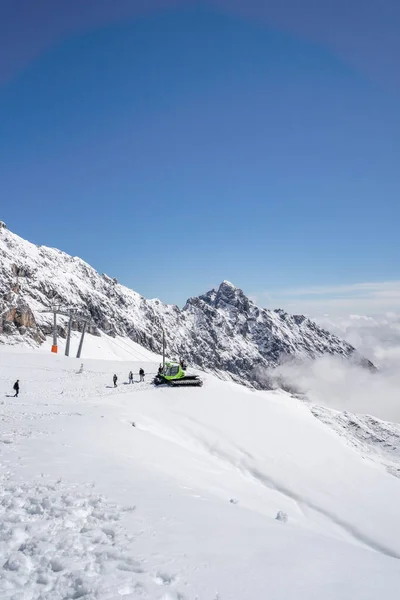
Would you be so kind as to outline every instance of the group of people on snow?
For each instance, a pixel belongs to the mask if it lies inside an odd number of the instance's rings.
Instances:
[[[144,382],[145,373],[142,367],[139,370],[139,374],[140,382]],[[133,382],[133,373],[134,372],[130,371],[128,376],[129,384],[132,384]],[[113,381],[114,387],[117,387],[118,376],[115,374],[113,376]]]
[[[12,388],[15,392],[14,397],[18,397],[19,391],[19,380],[17,380]],[[145,373],[143,368],[139,368],[139,374],[140,382],[144,382]],[[128,376],[129,384],[133,384],[133,373],[134,372],[130,371]],[[118,376],[115,373],[113,376],[113,381],[114,387],[117,387]],[[183,359],[179,361],[182,369],[186,369],[186,365]],[[162,374],[163,370],[162,364],[160,364],[158,370],[158,374]]]
[[[140,382],[144,382],[145,374],[143,368],[139,368],[139,376]],[[181,367],[184,371],[187,367],[186,363],[185,363],[184,359],[180,359],[179,363]],[[131,370],[128,375],[128,378],[129,384],[133,384],[133,373]],[[118,376],[114,373],[113,380],[114,387],[117,387]],[[158,373],[159,375],[163,374],[163,366],[160,362],[160,364],[158,368]]]

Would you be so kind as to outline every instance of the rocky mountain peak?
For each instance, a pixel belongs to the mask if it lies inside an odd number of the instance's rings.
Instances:
[[[217,309],[235,309],[243,312],[248,313],[250,308],[251,302],[240,288],[234,286],[231,282],[224,280],[217,289],[213,289],[205,294],[200,296],[200,299]]]

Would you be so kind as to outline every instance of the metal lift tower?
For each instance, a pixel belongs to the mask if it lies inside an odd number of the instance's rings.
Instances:
[[[91,323],[91,319],[90,315],[81,312],[74,308],[70,308],[59,305],[53,305],[50,309],[40,311],[43,313],[53,313],[53,341],[51,349],[52,353],[58,353],[57,332],[57,315],[61,315],[69,317],[67,333],[67,337],[65,351],[65,355],[69,357],[70,347],[70,341],[73,321],[83,323],[82,333],[81,336],[76,357],[80,359],[82,350],[84,338],[87,328]]]

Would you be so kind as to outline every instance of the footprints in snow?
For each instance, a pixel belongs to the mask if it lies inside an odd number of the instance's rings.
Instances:
[[[159,572],[155,575],[157,576],[154,578],[155,583],[156,583],[161,586],[161,585],[168,586],[176,584],[179,578],[175,577],[163,572]]]
[[[18,598],[62,600],[70,599],[107,600],[114,596],[116,589],[121,597],[128,596],[150,600],[160,597],[154,593],[158,586],[173,587],[178,581],[177,577],[161,570],[152,576],[144,569],[142,562],[133,556],[131,539],[120,522],[121,514],[135,510],[133,506],[124,509],[109,503],[100,495],[93,494],[89,486],[70,487],[60,480],[50,485],[15,483],[8,477],[3,477],[0,482],[0,598]],[[179,593],[172,590],[162,597],[169,600],[186,600]]]

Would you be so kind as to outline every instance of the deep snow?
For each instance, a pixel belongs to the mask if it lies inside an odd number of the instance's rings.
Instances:
[[[350,444],[345,431],[335,431],[314,416],[306,404],[280,391],[257,392],[206,375],[203,389],[154,389],[150,382],[160,358],[132,344],[124,355],[116,340],[87,337],[87,348],[97,358],[79,360],[21,348],[0,347],[0,452],[2,484],[0,494],[0,598],[18,600],[64,600],[76,598],[110,600],[139,598],[173,600],[317,600],[398,598],[400,591],[400,480],[390,475],[380,463]],[[129,369],[136,374],[142,365],[147,374],[145,383],[127,384]],[[12,385],[18,377],[22,388],[18,399],[12,397]],[[114,371],[120,379],[117,389],[111,385]],[[279,510],[288,516],[287,523],[276,519]],[[106,354],[115,360],[99,360]]]

